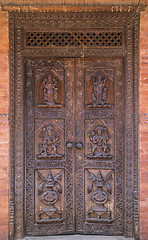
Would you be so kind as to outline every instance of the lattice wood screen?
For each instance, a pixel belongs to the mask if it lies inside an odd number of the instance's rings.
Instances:
[[[63,46],[80,46],[99,47],[118,47],[122,46],[123,42],[123,33],[121,32],[28,32],[26,33],[25,42],[25,46],[28,47],[38,47]]]

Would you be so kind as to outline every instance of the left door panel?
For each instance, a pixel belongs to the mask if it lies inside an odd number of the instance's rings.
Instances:
[[[25,75],[25,107],[26,111],[25,118],[25,162],[26,166],[25,171],[25,195],[25,217],[26,235],[40,235],[63,234],[74,233],[74,188],[73,190],[74,166],[73,152],[74,134],[74,80],[74,59],[26,59],[24,67]]]

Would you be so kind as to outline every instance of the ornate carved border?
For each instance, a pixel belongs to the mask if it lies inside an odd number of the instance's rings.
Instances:
[[[39,13],[21,13],[17,12],[9,14],[10,28],[10,113],[10,170],[9,213],[10,217],[9,232],[9,240],[22,239],[25,234],[24,227],[24,170],[24,165],[23,161],[24,157],[24,103],[24,82],[23,58],[32,56],[37,57],[47,56],[66,57],[75,57],[79,58],[84,57],[98,57],[96,56],[120,57],[124,58],[126,76],[125,79],[125,102],[126,106],[125,117],[125,152],[124,156],[125,162],[125,199],[125,237],[135,237],[135,239],[139,239],[139,208],[138,201],[139,197],[138,188],[138,106],[138,83],[139,75],[138,71],[139,67],[138,57],[139,41],[139,13],[132,12],[114,13],[81,12]],[[41,31],[43,27],[48,30],[59,27],[66,29],[71,28],[75,29],[82,28],[103,28],[122,29],[125,34],[125,46],[120,49],[98,49],[77,48],[69,50],[68,48],[64,48],[54,49],[50,48],[42,50],[43,49],[24,49],[23,40],[23,31],[29,29]]]

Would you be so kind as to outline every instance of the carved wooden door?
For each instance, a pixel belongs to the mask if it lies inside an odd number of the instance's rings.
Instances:
[[[55,58],[51,59],[27,59],[25,64],[26,74],[26,186],[26,233],[30,235],[71,234],[78,233],[87,234],[122,235],[124,226],[123,215],[123,183],[123,163],[124,99],[123,72],[123,63],[121,59],[97,58],[79,59],[69,58]]]

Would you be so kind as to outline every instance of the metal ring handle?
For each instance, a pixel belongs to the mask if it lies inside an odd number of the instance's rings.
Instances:
[[[66,146],[67,146],[68,149],[71,149],[73,147],[73,143],[71,142],[67,142]]]
[[[82,149],[83,147],[83,146],[82,142],[77,142],[76,145],[77,150],[78,149]]]

